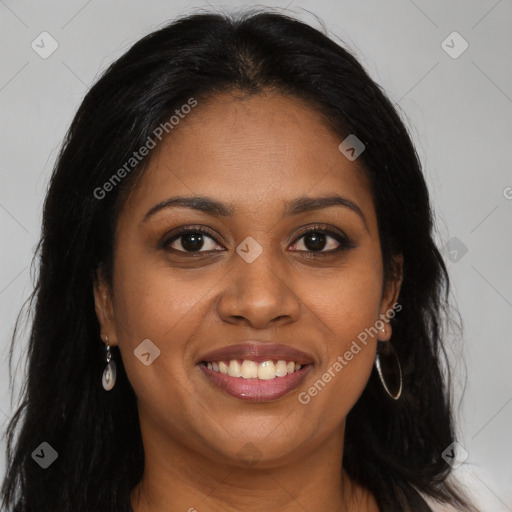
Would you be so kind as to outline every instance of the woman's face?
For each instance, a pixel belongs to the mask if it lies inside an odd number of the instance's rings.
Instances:
[[[119,346],[128,377],[137,396],[143,436],[182,447],[209,459],[241,465],[245,459],[269,467],[313,453],[329,438],[342,439],[346,416],[364,390],[374,362],[377,337],[372,333],[363,344],[361,333],[375,325],[397,300],[399,281],[383,288],[383,270],[375,210],[370,189],[358,160],[350,161],[338,149],[341,139],[328,129],[318,114],[296,99],[277,95],[242,97],[224,94],[201,103],[152,152],[149,167],[124,204],[117,227],[112,296],[101,279],[95,289],[98,317],[111,345]],[[224,208],[201,209],[170,202],[176,197],[196,199],[206,197]],[[208,369],[205,361],[231,363],[228,375]],[[243,350],[209,357],[213,350],[241,344]],[[283,352],[282,347],[266,353],[274,342],[299,351],[301,355]],[[268,378],[273,367],[264,360],[275,360],[282,376]],[[335,196],[342,198],[337,204],[310,201]],[[291,364],[302,357],[305,365],[298,375]],[[378,337],[385,340],[391,335],[389,325]],[[249,360],[242,369],[230,359]],[[179,235],[181,231],[199,229],[207,232]],[[233,377],[240,368],[246,377]],[[253,340],[252,352],[247,347],[246,340]],[[248,378],[260,371],[263,378]]]

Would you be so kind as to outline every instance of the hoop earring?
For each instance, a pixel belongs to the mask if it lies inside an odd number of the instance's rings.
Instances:
[[[110,346],[108,342],[108,338],[106,335],[105,339],[106,343],[106,365],[103,372],[102,381],[103,388],[107,391],[111,390],[114,387],[116,379],[116,366],[115,362],[111,358],[111,351]]]
[[[391,342],[378,340],[377,345],[377,350],[375,363],[382,385],[388,396],[397,401],[401,395],[402,389],[402,374],[400,362]]]

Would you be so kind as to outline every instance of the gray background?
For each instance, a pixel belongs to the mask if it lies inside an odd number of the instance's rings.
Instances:
[[[396,104],[412,134],[425,169],[437,216],[438,243],[451,249],[445,252],[454,287],[453,297],[464,321],[464,337],[457,342],[452,335],[447,340],[454,367],[460,440],[469,458],[454,471],[475,493],[485,511],[512,511],[512,404],[510,320],[512,316],[512,154],[510,150],[512,126],[512,0],[450,1],[402,0],[380,1],[319,0],[315,1],[267,2],[266,6],[286,7],[306,22],[319,26],[312,12],[322,19],[331,33],[343,39]],[[63,136],[83,96],[101,71],[139,38],[176,16],[199,7],[242,7],[244,2],[211,2],[85,0],[33,2],[0,0],[0,33],[2,47],[0,75],[1,137],[0,237],[1,243],[0,289],[0,357],[0,420],[4,427],[13,410],[8,393],[7,352],[16,315],[31,290],[30,263],[40,232],[41,210],[49,175]],[[30,46],[44,30],[50,33],[59,45],[54,54],[43,60]],[[455,30],[470,45],[457,59],[452,56],[463,48],[463,41],[452,36],[442,43]],[[22,356],[17,382],[18,388],[24,373]],[[2,456],[0,468],[2,475],[6,467]]]

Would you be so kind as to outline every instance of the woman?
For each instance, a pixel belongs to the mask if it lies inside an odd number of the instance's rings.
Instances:
[[[16,511],[316,511],[429,511],[429,503],[446,503],[460,510],[477,511],[450,477],[450,468],[442,454],[455,441],[448,379],[441,373],[442,321],[449,285],[446,269],[432,238],[433,223],[427,189],[413,145],[393,106],[352,55],[318,31],[294,19],[267,11],[237,16],[206,14],[187,16],[145,37],[109,68],[85,98],[73,122],[56,165],[45,204],[25,400],[10,424],[8,442],[10,457],[2,492],[5,506]],[[14,429],[21,421],[20,433],[15,444]]]

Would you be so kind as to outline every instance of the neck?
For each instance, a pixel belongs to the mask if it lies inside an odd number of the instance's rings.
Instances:
[[[290,455],[287,461],[261,461],[243,466],[230,464],[229,460],[218,457],[209,458],[199,453],[152,430],[142,428],[145,457],[145,466],[143,478],[133,490],[130,497],[133,512],[163,512],[171,509],[192,512],[237,512],[241,510],[248,512],[259,512],[264,508],[269,511],[290,512],[300,510],[314,510],[318,512],[379,512],[373,494],[354,483],[342,468],[344,427],[326,439],[322,445]]]

